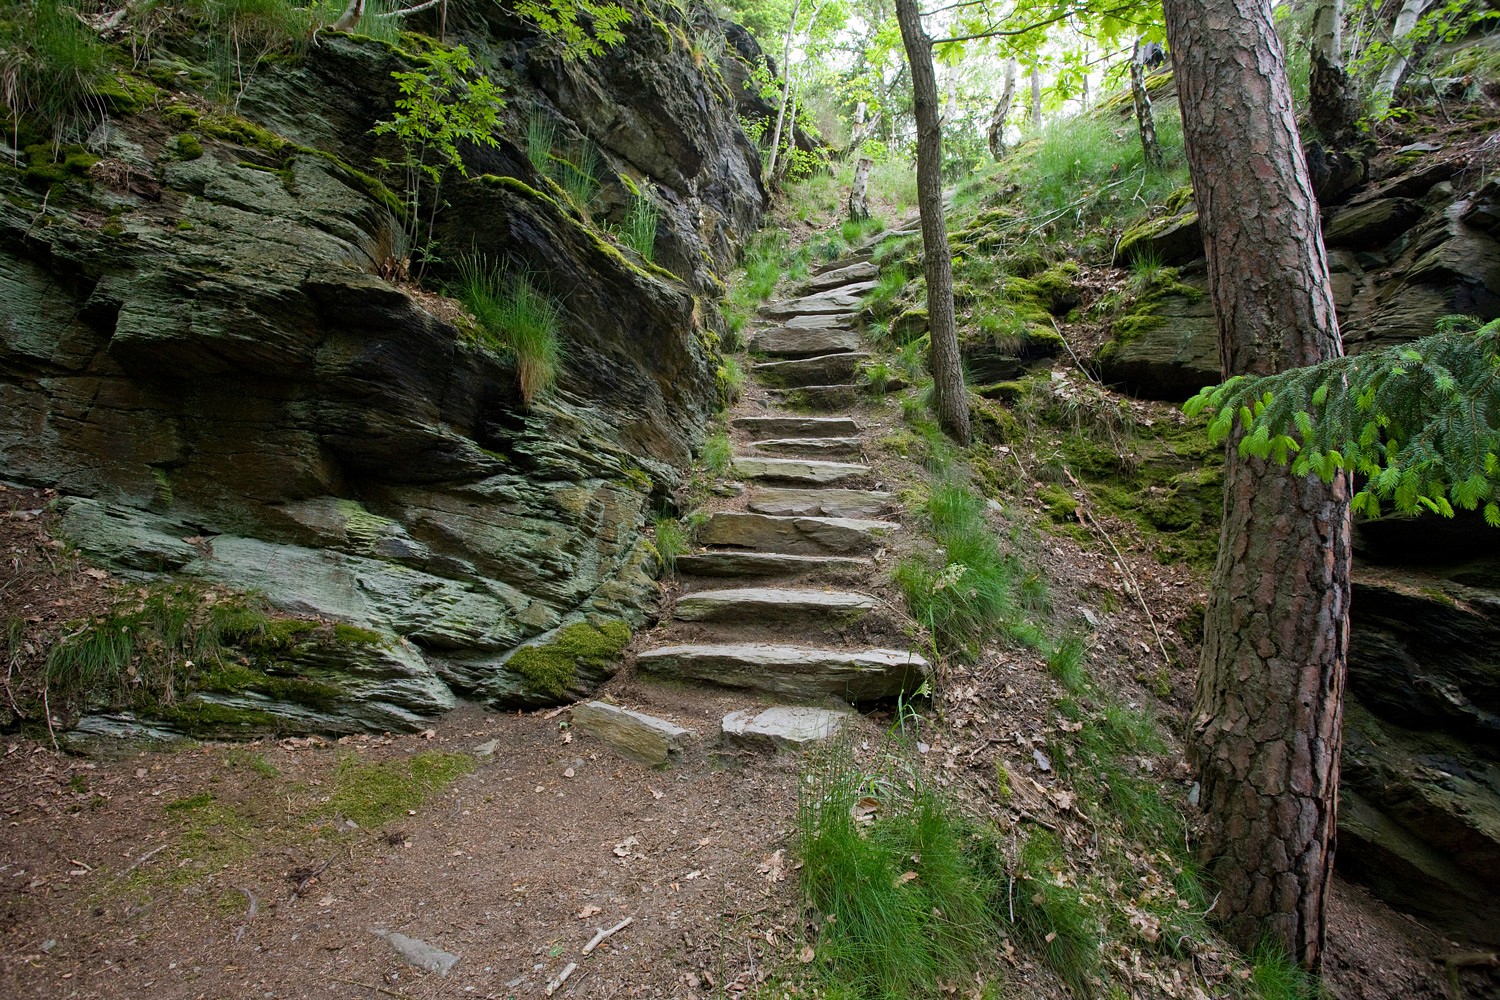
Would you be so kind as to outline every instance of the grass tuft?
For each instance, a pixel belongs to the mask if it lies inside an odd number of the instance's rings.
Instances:
[[[733,446],[725,431],[716,431],[706,439],[700,451],[699,458],[700,464],[707,470],[715,474],[722,474],[728,471],[733,461]]]
[[[658,518],[654,523],[655,546],[661,565],[663,575],[670,576],[675,574],[677,558],[691,549],[691,539],[688,532],[680,522],[671,518]]]
[[[505,274],[484,255],[465,255],[458,260],[458,277],[452,292],[474,315],[478,325],[478,340],[482,345],[515,358],[522,395],[528,403],[548,392],[555,384],[562,367],[563,351],[560,339],[563,312],[557,302],[541,291],[526,276]]]

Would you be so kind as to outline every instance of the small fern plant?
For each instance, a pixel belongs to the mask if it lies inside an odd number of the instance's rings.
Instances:
[[[1402,515],[1428,511],[1452,518],[1456,509],[1481,510],[1489,526],[1500,527],[1500,319],[1484,323],[1468,317],[1449,317],[1439,322],[1436,334],[1409,343],[1263,377],[1238,376],[1201,391],[1184,405],[1188,415],[1209,414],[1209,438],[1216,443],[1238,433],[1238,453],[1290,465],[1294,475],[1316,474],[1328,482],[1341,472],[1355,474],[1363,483],[1351,501],[1353,511],[1376,518],[1387,501]]]

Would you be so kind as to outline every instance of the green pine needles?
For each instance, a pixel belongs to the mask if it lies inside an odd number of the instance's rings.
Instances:
[[[1237,377],[1203,390],[1184,405],[1188,414],[1210,413],[1209,435],[1216,442],[1238,433],[1240,454],[1289,464],[1294,475],[1316,474],[1327,482],[1340,472],[1354,473],[1365,481],[1352,500],[1352,510],[1376,518],[1387,501],[1402,515],[1430,511],[1452,518],[1456,509],[1482,509],[1488,525],[1500,526],[1500,319],[1482,325],[1472,318],[1450,317],[1440,322],[1436,334],[1410,343],[1264,377]]]

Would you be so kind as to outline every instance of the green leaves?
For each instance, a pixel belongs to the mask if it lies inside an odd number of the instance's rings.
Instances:
[[[1384,501],[1403,514],[1429,512],[1452,518],[1456,509],[1482,509],[1486,522],[1500,528],[1500,340],[1500,320],[1481,325],[1477,320],[1450,317],[1438,326],[1439,333],[1405,345],[1264,377],[1236,377],[1200,392],[1183,406],[1188,415],[1208,414],[1210,440],[1222,441],[1237,433],[1239,454],[1291,465],[1293,475],[1316,475],[1328,482],[1341,473],[1352,473],[1365,482],[1351,502],[1356,513],[1378,517]]]
[[[614,3],[600,3],[593,0],[520,0],[516,6],[517,12],[536,23],[546,34],[561,42],[563,59],[570,61],[603,54],[605,50],[623,41],[624,37],[621,26],[629,22],[631,14],[624,8]]]

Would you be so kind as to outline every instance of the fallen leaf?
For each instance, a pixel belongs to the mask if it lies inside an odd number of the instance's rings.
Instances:
[[[1074,794],[1068,791],[1060,790],[1055,792],[1051,796],[1052,800],[1059,810],[1066,811],[1072,808],[1074,803]]]
[[[612,852],[617,856],[622,858],[627,857],[631,854],[631,849],[639,844],[638,839],[633,834],[615,845]]]
[[[1033,749],[1032,753],[1033,759],[1037,767],[1044,772],[1048,772],[1052,770],[1052,765],[1049,757],[1039,749]]]
[[[914,871],[908,870],[894,880],[894,886],[899,887],[917,879],[919,875]]]
[[[779,849],[764,862],[757,867],[757,873],[765,875],[768,881],[774,884],[785,879],[784,850]]]
[[[815,959],[815,950],[811,944],[803,946],[798,955],[799,961],[803,964],[809,964]]]
[[[578,919],[583,920],[602,912],[600,907],[593,905],[586,905],[579,910],[576,915]]]
[[[851,817],[859,824],[873,824],[876,813],[880,810],[880,801],[868,795],[859,799],[850,809]]]
[[[652,795],[653,799],[659,800],[664,797],[664,793],[653,787],[647,786]]]
[[[90,567],[83,570],[84,574],[96,580],[104,580],[109,577],[109,573],[101,569]]]

